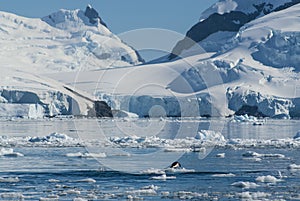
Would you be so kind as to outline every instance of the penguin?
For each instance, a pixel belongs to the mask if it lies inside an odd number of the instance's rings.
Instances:
[[[181,168],[181,164],[177,161],[175,162],[173,162],[170,167],[171,168],[175,168],[173,169],[180,168]]]

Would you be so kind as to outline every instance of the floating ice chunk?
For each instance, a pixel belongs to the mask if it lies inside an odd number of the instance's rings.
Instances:
[[[51,133],[50,135],[43,137],[33,137],[30,139],[28,140],[31,142],[45,142],[60,141],[72,140],[73,138],[70,137],[64,134],[55,133]]]
[[[215,174],[211,176],[213,177],[234,177],[237,175],[230,173],[226,174]]]
[[[0,193],[0,198],[3,198],[0,200],[4,199],[2,200],[24,200],[24,198],[23,194],[14,192],[9,192],[7,193]]]
[[[224,137],[220,132],[216,132],[211,130],[203,130],[199,131],[195,137],[195,139],[205,141],[221,142],[225,142],[226,141]]]
[[[25,155],[22,154],[17,152],[13,152],[15,151],[11,148],[1,148],[0,151],[0,156],[11,157],[21,157]]]
[[[68,135],[57,133],[56,133],[49,134],[51,135],[40,137],[29,137],[28,142],[32,143],[36,143],[37,145],[46,146],[82,146],[82,142],[83,143],[80,139],[76,139],[68,136]]]
[[[92,183],[96,183],[96,180],[91,178],[85,178],[87,179],[76,180],[76,182],[81,182]]]
[[[165,174],[163,174],[159,176],[154,176],[149,179],[158,180],[165,180],[172,179],[176,179],[176,177],[174,176],[168,176]]]
[[[221,158],[225,158],[225,153],[220,153],[216,155],[216,157]]]
[[[149,186],[145,186],[140,189],[131,191],[127,191],[126,194],[128,194],[133,195],[131,194],[138,195],[155,195],[157,194],[156,190],[157,191],[159,187],[158,186],[150,185]]]
[[[195,199],[199,200],[201,198],[207,198],[208,196],[208,194],[206,193],[201,194],[196,192],[184,191],[173,192],[173,197],[171,198],[179,198],[181,200],[195,200]]]
[[[256,117],[250,116],[249,117],[246,113],[245,115],[237,115],[237,116],[235,115],[231,121],[232,122],[256,122],[258,121]]]
[[[141,174],[157,174],[162,175],[160,174],[165,174],[165,170],[161,169],[157,169],[152,168],[145,170],[141,171]]]
[[[292,164],[291,163],[288,167],[289,170],[300,170],[300,165]]]
[[[64,191],[68,194],[73,194],[77,195],[81,194],[81,192],[77,190],[73,189],[69,189],[71,190]]]
[[[239,181],[240,182],[235,182],[231,184],[231,185],[235,187],[248,189],[252,188],[256,188],[260,186],[259,185],[255,183],[251,182],[247,182]]]
[[[89,201],[87,199],[81,198],[74,198],[73,201]]]
[[[260,176],[256,178],[257,183],[258,182],[267,183],[276,183],[282,181],[281,179],[277,179],[276,177],[269,175],[265,176]]]
[[[177,168],[168,168],[164,171],[168,172],[177,173],[191,173],[196,171],[193,169],[178,168]]]
[[[246,191],[248,192],[236,193],[236,197],[249,200],[261,200],[262,198],[266,198],[270,196],[271,196],[271,194],[263,192],[252,192]]]
[[[248,151],[242,155],[245,157],[250,157],[265,158],[284,158],[286,157],[282,154],[260,154],[253,151]]]
[[[76,153],[67,153],[66,156],[68,157],[72,157],[87,158],[105,158],[106,156],[106,154],[104,153],[86,153],[78,152]]]
[[[49,179],[48,182],[52,183],[56,183],[60,182],[60,180],[54,179]]]
[[[3,178],[5,177],[0,177],[0,183],[16,183],[20,181],[21,180],[17,177],[11,177]]]

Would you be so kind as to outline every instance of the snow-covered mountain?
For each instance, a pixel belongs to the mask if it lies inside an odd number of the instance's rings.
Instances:
[[[93,8],[89,5],[85,11],[79,10],[60,10],[41,19],[34,19],[21,17],[10,13],[0,12],[0,40],[3,48],[0,49],[1,61],[1,65],[14,65],[15,67],[22,66],[23,69],[31,69],[32,71],[47,72],[72,71],[82,69],[94,69],[132,65],[142,63],[142,60],[136,51],[123,42],[109,30]]]
[[[300,117],[300,78],[299,73],[300,59],[300,20],[299,16],[300,10],[300,3],[287,8],[261,16],[245,24],[235,32],[228,34],[223,42],[215,52],[196,54],[168,62],[144,65],[128,68],[103,70],[95,72],[83,72],[79,75],[65,74],[49,75],[61,82],[76,84],[78,88],[105,100],[115,109],[121,109],[136,113],[140,116],[227,116],[235,114],[247,114],[257,116],[266,116],[276,118]],[[224,35],[220,34],[209,38],[216,42],[220,41]]]
[[[90,70],[94,70],[103,68],[128,66],[142,63],[143,61],[135,50],[123,42],[109,30],[95,9],[88,5],[85,11],[79,10],[60,10],[41,19],[37,19],[27,18],[4,12],[0,12],[0,41],[1,45],[0,54],[0,116],[24,116],[28,115],[32,117],[37,116],[61,114],[86,114],[88,109],[92,107],[91,101],[81,97],[67,89],[61,84],[47,78],[42,74],[71,71]]]
[[[300,17],[300,3],[294,0],[279,1],[257,0],[248,1],[236,0],[225,0],[219,2],[203,13],[200,23],[204,23],[214,31],[196,43],[192,43],[193,49],[188,48],[180,54],[185,57],[161,63],[100,69],[95,70],[94,62],[109,63],[113,57],[113,65],[120,64],[139,63],[140,59],[133,49],[127,46],[133,55],[124,58],[115,56],[108,58],[99,55],[95,50],[106,50],[107,55],[114,55],[120,49],[113,49],[121,41],[111,34],[98,14],[93,13],[87,14],[80,10],[72,11],[62,10],[41,20],[21,18],[7,13],[2,14],[5,20],[0,22],[6,26],[0,26],[3,43],[3,51],[1,50],[0,68],[4,73],[0,75],[2,88],[0,109],[14,111],[22,106],[29,104],[27,108],[28,113],[43,113],[47,110],[55,114],[67,114],[73,110],[80,114],[85,113],[92,107],[90,99],[104,100],[114,109],[123,110],[137,114],[141,117],[152,116],[228,116],[236,114],[245,114],[278,118],[300,117],[300,111]],[[35,36],[23,37],[23,31],[28,29],[33,30],[40,30]],[[224,30],[219,27],[220,23],[231,28],[232,23],[237,24],[234,30]],[[213,16],[224,16],[219,19],[230,19],[216,23],[216,20],[209,20]],[[197,45],[203,46],[208,52],[197,52]],[[84,66],[80,73],[73,70],[72,63],[76,67]],[[103,37],[108,38],[110,49],[104,45]],[[195,37],[201,37],[203,33],[195,31]],[[255,17],[247,19],[254,11]],[[24,48],[16,54],[17,48]],[[9,33],[5,41],[5,31]],[[229,13],[240,13],[233,16]],[[103,41],[98,43],[94,41]]]
[[[176,44],[168,58],[172,60],[177,57],[184,57],[187,55],[198,54],[195,50],[199,44],[208,52],[214,52],[219,50],[220,46],[224,45],[224,43],[238,32],[243,25],[265,15],[285,9],[298,3],[300,3],[300,0],[226,0],[220,0],[218,2],[203,12],[198,23],[197,23],[186,33],[186,37]],[[192,48],[196,43],[196,47]]]

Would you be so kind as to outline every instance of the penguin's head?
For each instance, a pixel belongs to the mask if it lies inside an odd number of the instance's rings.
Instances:
[[[171,168],[180,168],[181,166],[181,164],[177,161],[175,162],[173,162],[170,167]]]

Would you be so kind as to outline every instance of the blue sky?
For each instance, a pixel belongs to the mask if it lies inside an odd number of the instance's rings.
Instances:
[[[150,1],[142,0],[61,0],[0,0],[0,10],[13,13],[22,16],[33,18],[40,18],[48,15],[61,9],[66,9],[70,10],[79,9],[84,10],[88,4],[95,8],[113,33],[118,34],[137,29],[148,28],[160,28],[169,30],[184,34],[195,24],[199,21],[200,16],[203,11],[218,1],[216,0],[148,0]],[[165,52],[146,50],[148,51],[139,51],[143,58],[148,61],[167,54]],[[165,48],[170,52],[178,40],[172,42],[170,46]],[[135,45],[125,40],[130,45],[135,48]]]
[[[93,6],[100,14],[100,15],[112,31],[117,34],[134,29],[145,28],[161,28],[168,29],[185,34],[188,29],[197,22],[200,16],[201,12],[217,1],[218,0],[189,0],[185,1],[173,0],[126,0],[128,1],[120,0],[47,0],[0,0],[0,10],[15,13],[15,14],[27,17],[43,17],[62,8],[67,9],[85,9],[86,5],[89,4]]]

